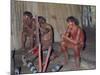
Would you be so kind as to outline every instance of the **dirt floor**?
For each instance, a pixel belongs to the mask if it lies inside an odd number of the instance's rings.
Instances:
[[[68,52],[69,53],[68,57],[69,55],[68,64],[63,65],[64,61],[63,53],[59,52],[60,51],[59,48],[59,44],[58,42],[54,43],[54,46],[53,44],[54,48],[54,55],[55,55],[59,56],[57,57],[53,60],[51,60],[47,69],[47,72],[52,72],[52,68],[53,69],[55,65],[59,65],[60,67],[61,68],[57,71],[62,71],[60,72],[64,71],[68,71],[79,70],[85,70],[96,69],[96,36],[95,32],[96,33],[94,29],[85,29],[87,39],[86,40],[86,46],[85,50],[81,50],[81,58],[80,67],[81,68],[77,69],[73,67],[74,62],[73,55],[73,49],[69,49]],[[17,50],[15,53],[15,63],[17,67],[20,66],[21,66],[21,73],[24,74],[28,74],[32,73],[27,66],[24,66],[21,59],[22,55],[23,55],[27,52],[21,50]],[[32,59],[35,57],[30,55],[30,57],[34,57],[32,58],[31,58],[35,65],[37,65],[37,59],[35,60]],[[13,61],[12,59],[11,68],[12,73],[14,69],[13,66]],[[46,54],[45,52],[44,54]],[[12,75],[14,75],[13,73]]]

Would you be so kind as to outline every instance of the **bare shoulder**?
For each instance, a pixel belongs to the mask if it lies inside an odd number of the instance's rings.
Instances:
[[[82,33],[84,32],[82,28],[83,27],[78,26],[78,30]]]

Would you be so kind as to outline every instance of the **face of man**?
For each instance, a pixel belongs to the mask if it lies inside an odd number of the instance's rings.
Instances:
[[[25,15],[23,17],[23,22],[26,24],[30,24],[31,22],[31,18],[29,16]]]
[[[39,21],[39,24],[44,24],[46,22],[41,18],[37,21]]]
[[[72,27],[76,24],[72,21],[67,22],[68,24],[68,26]]]
[[[70,21],[69,20],[68,25],[74,25],[74,22]]]

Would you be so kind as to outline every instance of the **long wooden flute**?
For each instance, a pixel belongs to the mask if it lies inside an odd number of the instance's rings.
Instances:
[[[40,31],[39,30],[40,26],[38,20],[38,16],[35,17],[36,21],[36,30],[37,34],[36,32],[37,38],[37,44],[39,48],[38,51],[39,49],[38,54],[38,62],[39,68],[39,72],[42,72],[42,55],[41,57],[42,53],[41,46],[40,37],[40,33],[39,35]]]

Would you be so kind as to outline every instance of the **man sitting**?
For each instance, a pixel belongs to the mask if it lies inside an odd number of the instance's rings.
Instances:
[[[30,39],[27,41],[30,41],[30,45],[29,43],[30,47],[29,46],[30,49],[33,48],[34,40],[35,36],[34,31],[35,33],[35,19],[34,21],[33,16],[31,12],[27,11],[26,10],[23,14],[23,29],[21,37],[22,49],[26,49],[26,45],[25,47],[26,43],[28,37]]]
[[[66,21],[67,21],[68,25],[65,32],[61,35],[61,51],[63,52],[65,56],[64,55],[65,59],[65,63],[67,63],[67,61],[68,55],[67,56],[66,51],[68,53],[68,50],[66,49],[70,48],[74,49],[74,55],[76,67],[79,67],[80,65],[80,50],[83,48],[84,44],[84,35],[83,30],[79,27],[79,23],[77,19],[75,17],[71,16],[69,17],[68,17]]]

